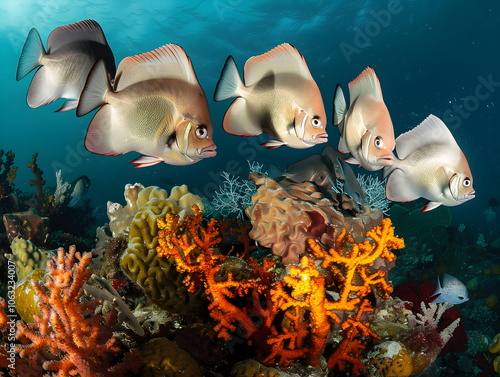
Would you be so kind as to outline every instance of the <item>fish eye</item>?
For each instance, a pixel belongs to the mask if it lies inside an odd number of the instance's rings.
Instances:
[[[471,184],[471,180],[469,178],[465,178],[463,182],[463,186],[465,187],[469,187]]]
[[[321,119],[320,121],[319,117],[316,116],[312,118],[310,124],[311,122],[312,127],[317,128],[321,127]]]
[[[202,139],[206,138],[208,135],[208,131],[206,127],[207,126],[201,125],[197,127],[195,131],[195,134],[197,138]]]
[[[376,137],[374,141],[374,144],[377,149],[381,149],[383,146],[383,141],[381,137]]]

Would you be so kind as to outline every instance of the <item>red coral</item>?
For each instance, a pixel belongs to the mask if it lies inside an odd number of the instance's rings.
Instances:
[[[18,321],[17,337],[22,340],[31,342],[24,346],[19,346],[17,350],[20,356],[31,360],[44,359],[43,368],[47,371],[56,373],[48,375],[89,377],[104,376],[123,376],[127,370],[137,370],[142,362],[137,352],[127,353],[122,363],[115,363],[124,354],[116,339],[112,336],[117,320],[117,313],[114,309],[106,315],[94,314],[96,307],[102,302],[96,299],[86,302],[81,302],[83,291],[82,287],[92,274],[92,270],[88,268],[92,257],[91,253],[85,253],[82,257],[72,245],[67,255],[61,247],[57,256],[53,258],[53,262],[49,262],[45,284],[36,282],[31,283],[39,299],[41,317],[34,316],[35,323],[27,325]]]

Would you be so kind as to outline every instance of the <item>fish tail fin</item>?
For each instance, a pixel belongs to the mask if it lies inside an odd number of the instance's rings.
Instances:
[[[244,85],[242,81],[235,62],[232,56],[229,56],[226,61],[222,71],[221,76],[217,84],[214,96],[214,101],[223,101],[227,99],[240,96],[240,89],[244,87]]]
[[[76,112],[76,116],[80,117],[101,106],[107,103],[105,99],[106,94],[112,90],[109,77],[105,63],[101,58],[94,65],[88,74],[86,82],[81,94]]]
[[[335,90],[335,92],[333,100],[333,125],[335,126],[339,126],[343,121],[346,110],[346,104],[344,95],[340,84],[338,84]]]
[[[42,56],[46,54],[46,52],[39,34],[35,28],[32,28],[29,33],[24,44],[23,48],[18,64],[16,75],[16,80],[18,81],[25,77],[29,73],[34,69],[40,66],[40,60]]]

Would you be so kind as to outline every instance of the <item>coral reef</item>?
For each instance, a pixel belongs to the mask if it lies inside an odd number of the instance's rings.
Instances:
[[[30,241],[37,246],[43,246],[48,238],[50,226],[48,217],[40,217],[32,207],[29,210],[22,212],[11,213],[3,215],[3,220],[7,233],[8,240],[12,243],[17,236]]]
[[[38,282],[45,279],[45,270],[34,270],[16,283],[15,290],[15,301],[16,309],[22,320],[26,323],[34,323],[34,315],[39,316],[41,315],[38,296],[36,295],[31,282]]]
[[[118,236],[120,234],[128,234],[131,222],[138,210],[137,201],[139,193],[145,188],[141,183],[135,183],[134,185],[128,184],[125,186],[124,195],[126,202],[125,206],[120,205],[119,203],[107,202],[107,212],[109,220],[109,227],[114,237]]]
[[[21,322],[17,323],[17,337],[26,344],[17,347],[20,357],[30,360],[33,365],[42,364],[44,370],[62,376],[78,375],[82,377],[111,376],[125,376],[128,370],[137,372],[142,362],[137,352],[124,352],[112,335],[117,319],[116,310],[104,315],[94,313],[101,300],[96,299],[84,302],[80,300],[83,294],[83,286],[92,274],[91,270],[87,268],[90,262],[91,253],[80,255],[75,248],[70,248],[68,255],[61,248],[48,266],[45,284],[39,282],[31,284],[39,300],[41,316],[34,316],[35,322],[27,325]]]
[[[253,227],[249,235],[260,244],[265,247],[270,247],[275,255],[281,256],[284,264],[298,263],[300,257],[305,251],[305,241],[310,238],[319,239],[328,244],[324,234],[330,234],[330,238],[335,239],[343,228],[360,240],[361,233],[378,224],[382,218],[382,212],[377,209],[370,209],[366,204],[363,208],[363,212],[359,213],[357,204],[351,199],[344,195],[323,189],[311,182],[298,183],[285,178],[280,183],[260,173],[251,173],[250,178],[258,187],[257,193],[252,197],[253,205],[245,210],[252,223]],[[353,216],[345,216],[340,212],[342,209],[351,211]],[[326,230],[329,225],[330,231]]]
[[[141,348],[141,354],[145,362],[145,364],[139,375],[141,377],[173,377],[177,376],[190,377],[202,377],[203,375],[198,363],[192,358],[190,354],[183,350],[173,342],[165,338],[157,338],[151,340]]]
[[[46,251],[40,249],[30,241],[19,237],[16,237],[12,242],[10,247],[12,252],[11,254],[6,254],[6,257],[15,263],[17,276],[18,281],[22,280],[34,270],[46,270],[47,262],[52,259],[53,253]]]
[[[387,377],[406,377],[411,375],[413,370],[412,359],[408,350],[404,344],[394,341],[385,341],[377,344],[367,357],[370,361],[368,369],[370,376]]]
[[[2,149],[0,149],[0,200],[4,199],[12,195],[13,191],[13,182],[16,176],[16,173],[18,168],[13,166],[15,155],[12,150],[6,152]],[[5,160],[3,159],[5,155]]]
[[[301,257],[300,266],[289,266],[287,273],[282,279],[273,271],[274,261],[265,258],[260,266],[253,257],[230,264],[238,266],[239,276],[226,265],[230,257],[216,253],[213,247],[221,241],[218,236],[217,221],[212,219],[205,228],[201,225],[203,213],[193,206],[196,215],[186,217],[182,222],[176,214],[168,213],[164,219],[158,219],[158,255],[173,258],[178,271],[186,274],[183,282],[191,292],[204,285],[210,304],[208,308],[211,316],[216,322],[215,330],[223,338],[229,341],[237,330],[247,338],[248,344],[255,345],[257,353],[267,365],[277,363],[283,368],[303,358],[310,366],[319,366],[330,331],[336,326],[342,329],[343,339],[328,359],[329,368],[344,369],[349,362],[355,374],[359,374],[364,367],[359,360],[366,343],[362,337],[380,338],[369,329],[368,314],[374,310],[366,298],[369,294],[379,297],[379,301],[388,297],[393,288],[386,282],[386,271],[377,268],[384,265],[380,260],[394,261],[395,255],[389,250],[404,247],[402,239],[396,238],[389,219],[382,220],[382,225],[369,230],[363,242],[358,243],[344,230],[337,239],[335,247],[327,251],[313,239],[308,241],[308,253]],[[236,304],[243,298],[248,302],[243,308]]]
[[[134,217],[130,226],[128,247],[121,257],[120,262],[124,272],[143,289],[148,300],[167,310],[175,312],[190,312],[199,308],[201,304],[201,298],[204,294],[203,289],[199,289],[195,292],[187,290],[182,283],[183,277],[173,265],[173,260],[158,257],[156,250],[158,243],[158,232],[157,219],[163,218],[167,213],[172,213],[182,217],[192,213],[191,208],[192,204],[203,205],[199,197],[188,192],[187,185],[173,187],[169,195],[167,191],[154,186],[141,190],[137,199],[138,210]]]

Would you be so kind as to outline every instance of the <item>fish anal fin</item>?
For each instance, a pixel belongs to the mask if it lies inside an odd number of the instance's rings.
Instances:
[[[348,164],[360,165],[360,162],[354,157],[349,157],[347,158],[342,160],[345,162],[350,163]]]
[[[254,124],[250,117],[245,99],[241,98],[236,98],[232,103],[228,109],[224,117],[223,122],[223,129],[228,133],[233,135],[242,136],[254,136],[262,134],[262,129],[257,125]]]
[[[355,100],[362,95],[369,95],[377,101],[383,101],[383,98],[379,80],[372,67],[367,67],[357,78],[353,80],[349,83],[350,101],[351,106]]]
[[[268,76],[283,73],[291,73],[303,76],[304,78],[313,80],[304,58],[295,47],[287,43],[285,43],[276,47],[268,52],[261,55],[255,56],[247,60],[244,67],[244,80],[247,87],[255,84],[262,79]]]
[[[182,47],[175,44],[167,44],[152,51],[124,58],[119,64],[114,85],[116,91],[122,90],[131,85],[140,82],[152,79],[176,79],[185,81],[191,84],[200,86],[190,59]]]
[[[63,112],[72,110],[77,108],[78,104],[78,100],[68,100],[64,102],[64,104],[55,112]]]
[[[57,85],[52,82],[50,72],[47,67],[42,66],[34,75],[29,87],[27,97],[27,102],[30,108],[35,108],[49,104],[60,98],[60,89]]]
[[[47,49],[50,54],[66,44],[81,41],[94,41],[107,46],[107,42],[101,27],[97,22],[91,19],[90,19],[59,27],[53,30],[48,37],[47,45]]]
[[[403,202],[412,201],[417,199],[421,196],[418,190],[408,178],[402,170],[397,169],[392,172],[388,178],[386,186],[386,196],[388,200],[399,202]]]
[[[116,132],[113,132],[112,119],[112,107],[109,105],[105,105],[94,116],[88,128],[85,140],[85,145],[86,149],[95,154],[108,155],[115,155],[122,154],[132,151],[125,148],[117,148],[116,145],[120,143],[118,139],[119,135],[126,137],[123,133]]]

